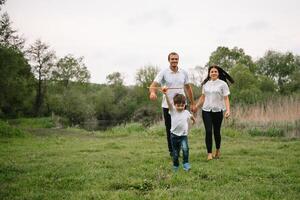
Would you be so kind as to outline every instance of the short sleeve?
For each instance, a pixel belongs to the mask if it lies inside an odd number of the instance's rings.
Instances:
[[[160,84],[162,84],[164,75],[164,70],[160,71],[157,75],[154,80],[154,82],[156,82]]]
[[[222,95],[224,96],[228,96],[230,93],[228,85],[224,82],[224,84],[222,86]]]
[[[191,84],[191,82],[188,74],[185,70],[184,72],[184,84],[186,85],[187,84]]]

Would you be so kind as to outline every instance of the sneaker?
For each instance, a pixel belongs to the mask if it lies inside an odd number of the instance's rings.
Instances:
[[[183,168],[185,171],[189,171],[191,168],[190,164],[189,163],[185,163],[184,165],[183,163]]]
[[[178,171],[179,167],[180,166],[173,166],[173,171],[176,172]]]

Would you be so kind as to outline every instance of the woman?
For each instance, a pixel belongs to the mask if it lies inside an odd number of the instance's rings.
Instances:
[[[228,118],[230,115],[230,106],[229,99],[228,95],[230,94],[229,88],[227,84],[227,80],[234,84],[234,81],[223,69],[216,65],[211,65],[208,70],[208,74],[206,78],[202,83],[202,94],[199,99],[196,105],[196,108],[202,107],[202,116],[205,128],[206,133],[205,140],[207,151],[207,160],[212,160],[214,156],[214,158],[219,158],[220,156],[221,136],[220,131],[223,118],[223,113],[225,110],[225,118]],[[212,155],[212,132],[214,136],[216,148],[216,152]]]

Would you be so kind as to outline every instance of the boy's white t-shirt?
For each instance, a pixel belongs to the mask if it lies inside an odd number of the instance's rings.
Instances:
[[[230,93],[229,88],[226,82],[222,80],[218,79],[216,80],[210,80],[206,82],[203,86],[202,93],[203,94],[205,95],[205,100],[203,105],[202,110],[209,112],[211,111],[214,112],[218,112],[226,110],[225,106],[224,97],[229,95]]]
[[[169,112],[171,116],[171,133],[172,133],[178,136],[184,136],[188,135],[188,121],[192,116],[190,112],[186,110],[179,112],[174,108],[171,112],[171,109]]]

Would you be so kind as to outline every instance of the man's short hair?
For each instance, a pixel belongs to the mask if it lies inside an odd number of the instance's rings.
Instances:
[[[172,52],[170,53],[169,53],[168,57],[168,61],[170,61],[170,56],[173,55],[177,55],[179,58],[179,56],[176,52]]]
[[[174,105],[177,104],[185,104],[186,102],[186,97],[182,94],[177,94],[173,97]]]

